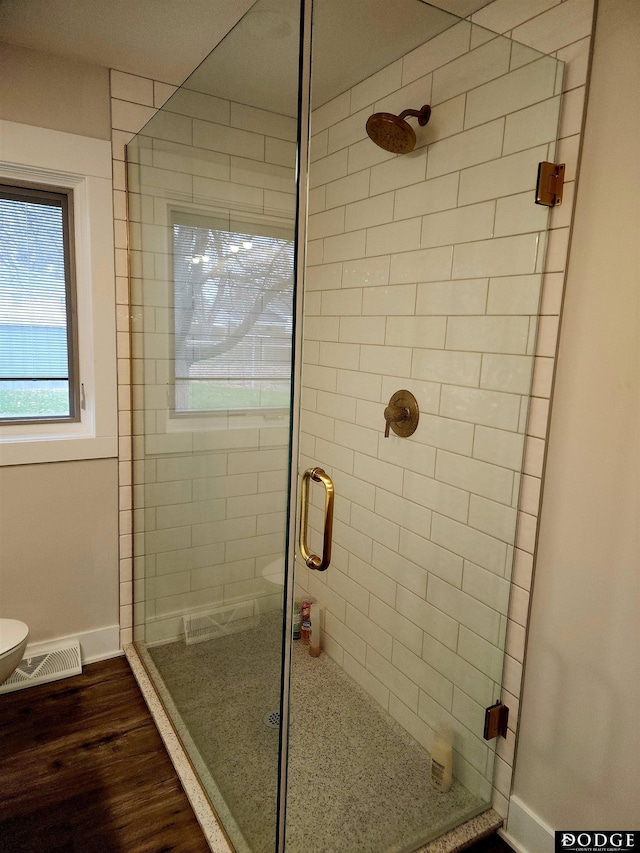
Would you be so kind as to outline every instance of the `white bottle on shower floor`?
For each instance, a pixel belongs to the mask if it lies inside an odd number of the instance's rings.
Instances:
[[[433,786],[439,791],[444,793],[450,790],[452,779],[452,732],[448,729],[444,727],[440,727],[436,731],[431,752],[431,781]]]

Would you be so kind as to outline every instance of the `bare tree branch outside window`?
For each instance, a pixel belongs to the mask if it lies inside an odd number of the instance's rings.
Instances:
[[[294,245],[292,239],[243,231],[224,230],[203,225],[201,216],[191,224],[185,216],[173,224],[174,271],[176,412],[189,412],[288,406],[291,366]]]

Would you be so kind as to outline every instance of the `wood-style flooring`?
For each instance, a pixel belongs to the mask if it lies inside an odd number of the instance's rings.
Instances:
[[[65,680],[0,696],[0,853],[190,853],[207,853],[209,848],[124,657],[85,666],[82,674]],[[511,848],[495,834],[467,849],[473,853],[512,853]],[[305,853],[316,853],[310,845]]]
[[[513,849],[496,833],[474,844],[465,851],[465,853],[514,853]]]
[[[0,696],[0,852],[5,853],[149,853],[206,853],[209,848],[124,657],[85,666],[82,675]]]

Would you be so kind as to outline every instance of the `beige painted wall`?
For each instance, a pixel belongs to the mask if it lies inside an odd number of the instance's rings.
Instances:
[[[637,658],[640,645],[640,541],[640,359],[639,342],[640,254],[640,163],[638,143],[640,136],[640,7],[636,0],[603,0],[599,9],[583,159],[570,261],[548,456],[513,794],[553,830],[637,828],[640,815],[640,671]]]
[[[24,620],[30,627],[30,644],[88,632],[93,634],[118,623],[118,511],[117,462],[116,458],[49,464],[11,466],[0,469],[0,615]],[[92,137],[111,140],[108,70],[11,45],[0,43],[0,119]],[[112,634],[90,647],[90,653],[113,653]]]
[[[108,69],[0,42],[0,118],[16,122],[103,139],[111,140],[109,104],[109,82]]]
[[[118,604],[117,459],[100,459],[87,461],[3,467],[0,471],[0,616],[20,619],[29,625],[31,644],[114,626],[118,621]]]

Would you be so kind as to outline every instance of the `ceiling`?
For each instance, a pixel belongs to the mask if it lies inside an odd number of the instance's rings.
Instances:
[[[0,40],[13,44],[176,84],[180,84],[252,5],[255,0],[0,0]]]
[[[316,108],[380,70],[415,47],[428,41],[458,21],[455,16],[416,0],[393,0],[394,16],[389,16],[389,0],[320,0],[315,6],[313,19],[312,106]],[[297,110],[299,24],[297,0],[259,0],[186,82],[188,88],[292,116]]]
[[[176,84],[182,83],[218,43],[223,42],[191,78],[188,87],[291,115],[295,113],[298,27],[295,0],[133,0],[0,0],[0,40],[13,44]],[[325,102],[451,25],[456,19],[434,6],[464,17],[492,0],[431,0],[430,4],[417,0],[317,0],[314,15],[314,107]]]

